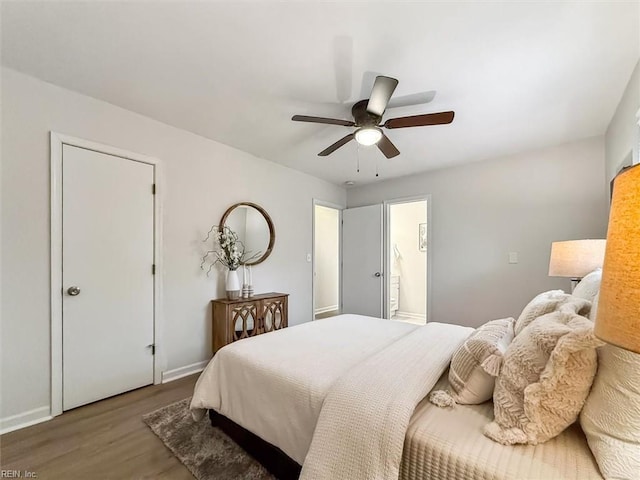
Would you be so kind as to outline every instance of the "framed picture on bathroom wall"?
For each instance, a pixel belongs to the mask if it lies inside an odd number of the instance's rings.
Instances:
[[[421,251],[426,252],[427,248],[427,224],[425,223],[420,223],[419,226],[419,242],[418,240],[419,251]]]

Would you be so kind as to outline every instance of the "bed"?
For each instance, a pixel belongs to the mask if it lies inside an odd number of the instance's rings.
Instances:
[[[524,479],[550,480],[557,479],[603,479],[582,431],[577,423],[552,440],[535,446],[528,445],[506,446],[497,443],[482,435],[483,427],[493,419],[493,405],[491,401],[478,405],[458,405],[453,409],[438,408],[425,399],[417,407],[407,431],[401,467],[401,480],[441,479],[445,480]],[[433,389],[445,388],[448,382],[445,374]]]
[[[553,440],[537,446],[502,446],[485,437],[481,429],[493,418],[492,403],[441,410],[425,400],[429,391],[446,384],[446,369],[452,353],[471,332],[471,328],[442,324],[415,325],[355,315],[343,315],[294,327],[230,344],[219,351],[198,380],[191,406],[195,418],[201,418],[210,409],[212,419],[281,478],[295,478],[304,463],[302,478],[400,478],[404,480],[433,479],[602,479],[579,426],[575,425]],[[377,439],[399,431],[403,434],[396,447]],[[378,413],[364,415],[364,410]],[[327,459],[334,465],[325,466]]]

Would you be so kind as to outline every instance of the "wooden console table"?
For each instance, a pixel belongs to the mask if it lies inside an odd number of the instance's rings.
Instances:
[[[273,293],[259,294],[247,299],[242,298],[234,300],[222,299],[212,300],[212,350],[214,354],[222,347],[237,340],[258,335],[288,327],[288,294],[271,292]]]

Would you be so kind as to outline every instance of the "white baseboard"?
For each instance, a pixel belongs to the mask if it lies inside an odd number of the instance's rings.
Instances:
[[[50,406],[44,406],[15,415],[0,419],[0,435],[16,430],[31,426],[42,422],[50,420],[53,418],[50,414]]]
[[[400,311],[396,311],[395,315],[413,319],[423,319],[427,316],[424,314],[416,313]]]
[[[181,367],[163,372],[162,373],[162,383],[166,383],[203,371],[209,362],[208,360]]]
[[[315,315],[316,315],[332,311],[338,310],[338,305],[331,305],[333,306],[324,307],[315,309]]]

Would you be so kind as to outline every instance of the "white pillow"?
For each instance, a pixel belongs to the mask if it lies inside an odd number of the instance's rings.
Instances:
[[[450,407],[456,404],[479,404],[490,400],[493,395],[495,380],[501,367],[503,355],[514,337],[514,318],[506,318],[488,322],[476,329],[458,349],[453,355],[449,371],[450,392],[440,390],[432,392],[429,398],[432,404],[442,407]]]
[[[591,311],[588,318],[593,322],[597,321],[596,320],[597,311],[599,300],[599,293],[598,293],[593,300],[592,304]]]
[[[593,302],[599,291],[602,277],[602,269],[597,269],[584,277],[575,288],[572,294],[577,297]]]
[[[608,344],[598,349],[599,368],[591,390],[580,416],[580,424],[587,438],[589,446],[597,462],[603,476],[608,479],[638,479],[640,474],[640,355]]]
[[[529,324],[538,317],[554,311],[562,304],[567,302],[572,297],[561,290],[551,290],[540,294],[533,298],[525,307],[515,323],[515,334],[516,336]]]
[[[484,434],[497,442],[507,445],[523,443],[535,445],[555,437],[576,421],[586,399],[597,369],[597,359],[596,346],[603,344],[593,335],[593,324],[586,318],[578,314],[589,302],[583,299],[574,298],[556,311],[537,318],[516,337],[504,354],[503,367],[496,381],[494,393],[494,421],[485,427]]]

